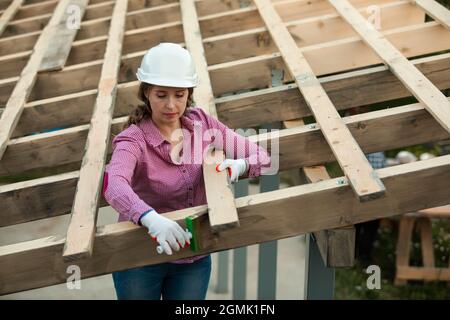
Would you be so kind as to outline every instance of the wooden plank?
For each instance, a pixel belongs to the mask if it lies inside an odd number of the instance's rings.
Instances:
[[[271,35],[273,40],[277,45],[289,70],[305,100],[312,112],[336,158],[360,201],[367,201],[379,198],[385,195],[385,188],[381,181],[376,174],[348,129],[343,122],[340,116],[308,63],[279,17],[270,0],[255,0],[255,3]]]
[[[42,29],[42,21],[50,18],[52,13],[47,13],[40,15],[34,15],[28,18],[13,20],[10,25],[12,29],[8,32],[8,36],[34,31]],[[207,15],[228,10],[240,8],[239,0],[228,1],[226,5],[222,0],[211,0],[207,2],[203,1],[197,1],[197,9],[200,16]],[[114,3],[114,1],[106,1],[99,3],[89,4],[86,8],[84,16],[84,21],[93,20],[107,17],[110,18],[112,14]],[[145,1],[139,0],[130,0],[129,3],[127,16],[143,9],[147,9]],[[159,2],[159,4],[153,1],[151,9],[156,9],[161,6],[176,8],[180,8],[178,3],[170,3],[170,1]],[[177,14],[176,10],[172,10],[168,14]],[[161,16],[156,16],[157,19],[162,17]],[[149,17],[144,19],[149,20]]]
[[[355,226],[347,226],[345,227],[314,232],[314,236],[316,241],[325,266],[330,267],[350,267],[354,265],[355,249]],[[304,177],[305,176],[309,183],[313,183],[330,179],[325,166],[316,166],[312,167],[302,167]],[[301,119],[284,121],[283,123],[286,128],[290,128],[304,125],[304,121]]]
[[[104,168],[109,145],[110,129],[115,102],[123,37],[124,33],[125,17],[127,10],[128,0],[116,0],[107,45],[104,62],[98,87],[97,97],[88,135],[74,201],[63,254],[63,258],[68,261],[91,257],[94,244],[99,199],[101,191]]]
[[[299,94],[295,84],[289,84],[274,88],[257,90],[225,97],[217,98],[216,101],[220,119],[229,126],[238,127],[245,127],[258,125],[265,122],[274,121],[280,121],[302,117],[310,116],[311,113],[304,100]],[[327,76],[319,78],[320,81],[336,107],[339,110],[410,96],[409,92],[385,66],[379,66],[356,71],[347,72],[339,75]],[[450,88],[450,54],[446,54],[446,59],[441,55],[411,60],[436,86],[442,89]]]
[[[318,75],[337,72],[382,62],[357,36],[353,38],[305,48],[301,49]],[[386,31],[387,37],[397,46],[401,47],[408,57],[427,54],[448,49],[447,43],[450,39],[450,32],[434,22]],[[142,29],[125,33],[124,50],[130,52],[144,50],[162,40],[178,41],[183,42],[181,23],[167,24],[163,29],[157,28]],[[74,64],[103,58],[102,54],[106,41],[106,37],[93,39],[93,42],[80,41],[74,43],[73,52],[69,58],[69,63]],[[236,54],[236,50],[222,50],[225,48],[244,47],[240,38],[243,34],[239,33],[228,39],[229,45],[220,45],[215,41],[211,43],[205,43],[207,59],[213,61],[220,61],[222,56],[228,59],[234,57],[238,58],[243,55]],[[246,76],[231,80],[227,78],[219,81],[217,79],[227,65],[209,66],[212,73],[213,88],[216,94],[236,90],[248,81]],[[251,45],[244,46],[249,49],[248,55],[257,55],[262,52],[271,53],[262,59],[254,60],[258,64],[271,63],[278,63],[277,60],[281,60],[276,53],[272,53],[272,48],[263,45],[264,50],[258,49],[261,45],[257,45],[258,33],[254,33],[253,40],[248,40]],[[23,45],[23,38],[13,46],[10,41],[4,41],[0,40],[0,52],[4,49],[10,53],[17,51],[14,47]],[[253,88],[265,70],[260,66],[251,69],[262,70],[250,78]],[[245,68],[246,74],[250,66],[249,61],[241,60],[228,67]],[[139,64],[140,54],[136,53],[136,58],[128,60],[124,57],[124,63],[134,68]],[[331,55],[336,56],[334,63],[329,63],[325,58]],[[0,100],[4,101],[5,97],[4,88],[0,93]],[[52,92],[51,85],[49,89],[42,89],[41,92]],[[131,77],[124,77],[124,81],[131,81]],[[227,53],[231,51],[232,57]],[[9,69],[15,66],[8,66]],[[284,68],[281,63],[280,68]],[[94,44],[98,41],[99,45]],[[22,48],[17,50],[26,50]]]
[[[67,25],[71,12],[67,10],[69,8],[66,7],[64,15],[56,29],[52,41],[52,45],[47,47],[47,49],[42,59],[38,72],[61,70],[65,64],[71,49],[72,43],[77,33],[78,29],[74,28],[69,28]],[[79,9],[80,24],[83,17],[86,7],[89,0],[71,0],[69,6],[75,6]]]
[[[285,77],[282,82],[289,82],[294,80],[289,73],[279,53],[272,52],[265,55],[225,63],[209,67],[214,93],[220,95],[245,89],[260,88],[266,87],[267,81],[270,77],[270,67],[285,70]],[[316,76],[345,71],[375,64],[382,63],[381,59],[369,48],[365,44],[359,37],[355,37],[307,47],[300,49],[315,71]],[[391,30],[385,32],[389,39],[397,45],[402,47],[402,51],[409,57],[435,52],[442,50],[448,50],[450,41],[450,31],[442,27],[436,22],[428,23]],[[420,46],[415,45],[419,38],[421,42]],[[234,77],[237,73],[245,75],[240,77]],[[336,59],[327,59],[331,56]],[[410,53],[415,50],[415,54]]]
[[[8,25],[3,34],[3,37],[9,37],[28,33],[37,31],[42,29],[48,22],[52,14],[48,14],[42,15],[36,17],[28,18],[17,20],[11,21]]]
[[[207,202],[209,207],[208,214],[211,227],[215,232],[222,231],[239,226],[239,220],[234,200],[234,194],[227,181],[227,171],[218,174],[215,169],[216,165],[222,162],[225,158],[223,152],[213,152],[212,156],[206,159],[208,163],[203,162],[203,170]],[[195,63],[195,68],[198,75],[198,84],[194,91],[194,99],[199,107],[200,107],[211,116],[217,118],[217,113],[212,89],[206,62],[201,32],[194,0],[181,0],[180,2],[186,46],[193,58]]]
[[[276,51],[274,44],[268,40],[270,36],[265,27],[242,32],[232,35],[228,35],[204,39],[205,55],[209,65],[224,62],[230,59],[237,59]],[[286,24],[299,46],[306,46],[354,35],[353,29],[336,14],[309,19],[295,20]],[[398,1],[391,4],[380,6],[383,30],[410,25],[422,21],[424,12],[407,1]],[[74,42],[67,65],[70,65],[103,58],[103,54],[106,43],[106,36],[91,38],[87,40]],[[17,75],[25,64],[24,59],[19,57],[15,60],[12,56],[9,61],[5,61],[1,78],[6,78]],[[160,15],[155,11],[155,16],[150,16],[144,21],[156,21],[164,17],[164,11]],[[152,37],[141,35],[145,40],[144,44],[150,42],[149,46],[153,45]],[[316,28],[317,23],[323,23],[323,28]],[[133,47],[127,51],[136,51]],[[143,20],[139,18],[138,23]],[[363,12],[367,8],[362,8]]]
[[[415,0],[414,3],[423,9],[429,15],[435,20],[442,24],[446,28],[450,29],[450,10],[449,10],[445,7],[436,1],[434,0]]]
[[[79,175],[79,171],[74,171],[46,177],[39,178],[21,182],[13,183],[0,186],[0,195],[2,206],[2,211],[0,211],[0,227],[3,227],[16,224],[21,223],[58,216],[70,213],[72,207]],[[102,202],[103,206],[108,205],[102,196]],[[31,206],[34,210],[28,210]],[[10,211],[10,215],[6,214]]]
[[[450,188],[450,155],[432,159],[376,170],[389,191],[385,197],[369,202],[361,203],[355,199],[349,184],[340,184],[337,179],[268,192],[236,199],[241,226],[224,232],[213,245],[197,253],[187,250],[178,251],[171,256],[157,254],[150,246],[157,246],[148,236],[144,229],[129,222],[125,222],[99,227],[96,234],[95,248],[92,259],[81,260],[78,264],[82,271],[80,277],[85,278],[146,265],[166,262],[205,253],[215,252],[294,236],[319,230],[329,229],[422,209],[428,206],[437,206],[447,204]],[[65,240],[60,235],[0,247],[0,294],[4,294],[66,282],[69,262],[64,262],[60,254]],[[207,205],[162,214],[184,226],[184,219],[188,216],[203,212],[206,218]],[[212,237],[206,219],[202,222],[202,237]],[[303,208],[300,212],[291,208]]]
[[[26,18],[40,15],[48,13],[52,13],[55,9],[56,8],[59,1],[57,0],[51,0],[49,1],[43,1],[39,3],[29,4],[23,5],[17,13],[15,17],[15,19],[22,19]]]
[[[42,22],[51,17],[50,13],[12,21],[9,26],[10,30],[3,36],[9,36],[36,31],[42,29]],[[86,26],[86,22],[90,20],[105,21],[101,18],[106,18],[109,22],[111,16],[114,4],[114,1],[105,2],[96,4],[89,4],[86,8],[83,20],[81,23],[82,28]],[[159,6],[153,6],[150,8],[145,8],[145,3],[141,0],[131,0],[129,1],[127,17],[133,15],[139,11],[152,9],[157,10]],[[164,4],[166,8],[179,6],[176,2],[172,4]],[[171,12],[166,12],[169,14],[176,14],[173,9]],[[161,16],[154,15],[158,20]],[[148,20],[149,17],[144,17],[144,19]],[[134,20],[136,19],[131,19],[130,22]]]
[[[343,227],[318,231],[313,233],[325,266],[333,268],[352,267],[355,263],[355,242],[356,230],[354,226]]]
[[[7,26],[14,17],[19,8],[23,3],[24,0],[13,0],[6,10],[4,11],[0,17],[0,36],[2,35]]]
[[[216,15],[205,16],[200,19],[203,36],[216,36],[235,31],[239,31],[257,26],[263,26],[262,22],[255,8],[251,11],[250,17],[247,8],[223,13],[222,21],[218,21]],[[80,29],[75,40],[85,40],[103,35],[106,36],[109,28],[110,20],[109,16],[89,21],[82,21]],[[130,17],[130,23],[127,23],[127,27],[132,28],[128,31],[134,30],[138,31],[135,26],[131,23],[134,19],[140,26],[148,25],[147,26],[159,27],[161,22],[161,17],[149,11],[151,9],[163,9],[168,5],[159,7],[148,8],[140,11],[149,13],[146,15],[139,15],[137,11],[127,13]],[[317,3],[308,4],[302,0],[296,0],[297,5],[295,10],[290,10],[290,16],[296,20],[311,16],[310,10],[317,7]],[[30,49],[34,43],[33,38],[33,34],[37,37],[40,31],[35,31],[28,34],[23,34],[21,40],[20,46]],[[387,0],[361,0],[360,3],[362,7],[369,5],[378,4],[382,5]],[[315,14],[320,15],[330,11],[331,7],[327,6],[326,11],[322,4],[317,10],[314,10]],[[169,22],[178,22],[172,20],[176,14],[171,10],[170,15]],[[277,3],[280,8],[284,8],[284,2]],[[206,3],[198,8],[199,13],[204,6],[209,4]],[[289,25],[294,26],[298,23],[294,21]],[[410,9],[404,11],[407,17]],[[253,23],[256,18],[260,24]],[[163,30],[154,31],[158,33],[164,32]],[[132,16],[141,16],[138,18],[132,18]],[[412,18],[405,17],[404,21]],[[6,40],[13,40],[14,38],[3,39]],[[414,14],[413,21],[417,19]],[[164,11],[161,16],[165,16]],[[170,42],[175,42],[172,38]],[[17,52],[18,48],[13,51]],[[152,43],[149,47],[156,43]]]
[[[347,118],[343,118],[362,148],[368,152],[386,150],[438,140],[448,139],[450,136],[421,105],[409,105]],[[0,211],[0,227],[68,213],[70,212],[78,178],[74,176],[57,175],[50,177],[37,179],[0,186],[0,201],[5,209]],[[77,128],[65,130],[64,135],[53,132],[47,134],[46,138],[42,138],[43,142],[34,139],[32,145],[23,144],[20,149],[15,151],[14,157],[5,163],[0,162],[3,175],[8,170],[24,167],[24,161],[46,167],[51,166],[51,162],[41,163],[49,158],[60,162],[81,161],[86,138],[89,126],[85,125]],[[298,169],[300,167],[323,163],[334,160],[332,153],[326,147],[326,143],[319,129],[306,126],[302,128],[293,128],[280,131],[280,170]],[[111,134],[118,134],[127,117],[113,119]],[[273,145],[273,140],[265,140],[263,135],[259,140],[269,146]],[[101,197],[101,206],[108,206],[107,202]],[[60,188],[58,192],[52,192],[58,185],[65,186]],[[25,208],[34,207],[32,213]],[[110,146],[109,153],[113,152]],[[16,161],[21,161],[17,166]],[[249,138],[255,141],[254,137]]]
[[[197,74],[198,74],[199,83],[194,92],[194,98],[202,109],[210,115],[217,118],[217,113],[214,101],[214,95],[211,87],[211,83],[207,67],[208,67],[207,63],[205,59],[205,55],[200,27],[196,10],[194,0],[181,0],[180,3],[182,15],[183,27],[186,47],[190,52],[194,60]]]
[[[8,141],[19,120],[25,104],[30,94],[35,83],[38,70],[46,49],[50,44],[55,32],[55,26],[58,26],[64,14],[65,9],[70,1],[68,0],[61,0],[58,4],[48,24],[37,41],[32,54],[26,66],[22,71],[21,76],[8,100],[4,111],[0,119],[0,160],[1,160],[6,150]]]
[[[221,163],[225,158],[223,151],[215,150],[209,158],[215,162],[203,164],[203,172],[206,195],[208,206],[208,213],[211,229],[216,233],[222,232],[228,229],[239,227],[239,219],[234,199],[234,194],[230,184],[226,182],[228,174],[226,170],[218,173],[215,168],[217,164],[215,163]]]
[[[426,105],[427,109],[446,130],[450,132],[450,103],[442,93],[416,68],[408,60],[399,50],[395,47],[378,31],[367,22],[347,0],[328,0],[341,15],[354,29],[362,38],[377,54],[406,87],[420,101]]]

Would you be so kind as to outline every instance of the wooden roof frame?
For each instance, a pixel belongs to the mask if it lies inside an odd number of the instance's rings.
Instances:
[[[292,54],[294,45],[305,63],[300,69],[308,68],[313,84],[336,110],[345,110],[353,107],[415,95],[422,102],[338,119],[361,154],[449,139],[450,100],[438,91],[450,87],[450,31],[447,10],[433,1],[355,0],[343,3],[332,0],[255,0],[255,5],[241,8],[240,0],[184,0],[180,2],[155,0],[152,7],[145,8],[142,0],[90,1],[86,4],[80,30],[64,35],[71,45],[60,48],[63,57],[50,72],[39,69],[49,41],[54,35],[48,27],[59,21],[53,14],[61,11],[62,1],[16,0],[0,0],[0,62],[4,71],[0,77],[0,106],[6,108],[0,119],[0,176],[11,175],[26,171],[71,164],[80,165],[80,170],[0,186],[0,227],[71,213],[80,194],[75,190],[90,185],[89,208],[81,206],[75,211],[67,236],[53,236],[0,247],[0,295],[65,282],[67,268],[74,258],[83,271],[81,276],[88,277],[148,264],[173,260],[198,254],[185,250],[170,256],[161,256],[147,247],[155,244],[145,240],[146,231],[129,223],[119,223],[96,228],[97,207],[108,205],[100,194],[101,176],[107,155],[111,153],[110,136],[118,133],[130,110],[136,102],[137,83],[134,73],[147,47],[165,41],[176,42],[186,46],[194,56],[202,81],[195,98],[203,108],[232,128],[255,126],[274,121],[284,121],[285,127],[279,133],[280,170],[303,168],[311,183],[294,187],[236,199],[228,195],[228,207],[235,208],[240,227],[222,231],[219,236],[210,229],[211,203],[220,212],[217,199],[208,193],[208,205],[163,214],[184,226],[184,216],[201,214],[201,237],[213,244],[199,253],[213,252],[327,229],[340,228],[351,234],[353,224],[374,219],[447,204],[450,187],[450,156],[441,156],[434,159],[377,170],[366,167],[385,189],[383,197],[357,198],[354,193],[365,182],[358,177],[330,179],[323,167],[314,172],[307,168],[337,160],[344,165],[342,151],[332,152],[333,126],[303,125],[300,119],[313,114],[320,118],[323,110],[314,109],[315,97],[305,94],[300,73],[290,73],[298,62]],[[360,29],[365,9],[375,2],[382,12],[382,31]],[[377,47],[376,39],[383,39],[401,60],[401,73],[394,72],[399,61],[377,56],[369,46]],[[284,70],[283,85],[275,87],[269,85],[272,70]],[[225,176],[205,175],[205,183],[225,187]],[[63,258],[63,249],[67,243],[79,244],[80,238],[86,244]],[[269,152],[273,135],[260,134],[249,138],[256,142],[267,142]],[[407,85],[407,91],[397,77],[408,85],[412,76],[421,79],[422,88]],[[82,178],[92,174],[84,166],[91,161],[96,164],[97,175],[92,179]],[[104,143],[95,153],[91,146],[95,134]],[[87,222],[87,233],[83,237],[78,231],[79,221]],[[55,127],[65,128],[57,131],[34,134]],[[425,12],[436,20],[425,23]],[[98,126],[88,124],[98,118]],[[26,211],[27,206],[35,208],[31,213]],[[326,57],[336,57],[332,64]],[[424,95],[433,92],[431,99]],[[291,208],[302,208],[300,213]],[[326,246],[322,253],[327,258]],[[105,65],[110,73],[104,74]]]

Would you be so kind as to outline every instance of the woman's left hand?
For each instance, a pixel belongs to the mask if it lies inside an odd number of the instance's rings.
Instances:
[[[247,161],[244,159],[225,159],[221,164],[216,166],[216,172],[220,172],[228,168],[228,173],[230,177],[231,182],[236,182],[240,176],[244,174],[248,169]]]

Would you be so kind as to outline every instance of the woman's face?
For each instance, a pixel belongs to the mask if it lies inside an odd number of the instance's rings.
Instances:
[[[162,124],[171,124],[178,121],[185,111],[187,105],[188,93],[189,93],[187,88],[181,88],[152,85],[148,90],[147,95],[152,111],[152,120]]]

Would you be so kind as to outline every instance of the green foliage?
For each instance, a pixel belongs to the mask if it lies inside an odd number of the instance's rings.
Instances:
[[[437,2],[438,2],[450,9],[450,0],[437,0]]]
[[[393,229],[379,229],[378,238],[375,245],[371,261],[363,261],[359,260],[353,268],[340,268],[336,269],[336,276],[335,299],[450,299],[450,282],[436,281],[426,283],[422,281],[408,281],[408,284],[403,286],[395,286],[393,282],[395,275],[395,251],[397,235],[397,228]],[[436,266],[439,267],[447,267],[449,263],[450,247],[450,219],[441,219],[433,222],[433,238]],[[367,288],[366,283],[368,276],[365,271],[369,265],[378,265],[381,270],[381,289],[377,289],[371,290]],[[411,265],[422,266],[420,243],[418,233],[415,232],[412,240],[411,257]]]

